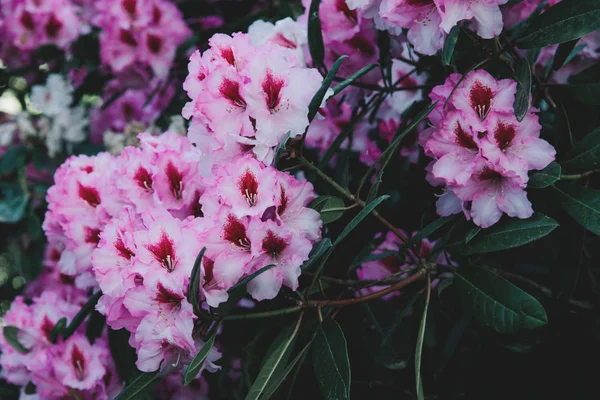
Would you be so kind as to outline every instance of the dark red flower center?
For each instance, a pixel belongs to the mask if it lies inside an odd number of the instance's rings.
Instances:
[[[171,161],[169,161],[166,167],[166,174],[170,184],[170,188],[172,193],[176,199],[182,199],[183,183],[183,174],[175,167]]]
[[[503,177],[502,174],[495,170],[491,168],[487,167],[484,167],[480,172],[478,176],[479,180],[482,181],[489,180],[497,182],[498,181],[502,180]]]
[[[276,35],[273,39],[274,42],[279,45],[286,48],[292,49],[296,49],[297,47],[296,43],[288,39],[280,32],[276,34]]]
[[[153,18],[153,23],[156,25],[160,24],[162,17],[162,12],[158,6],[157,8],[156,4],[153,8],[153,14],[152,12]]]
[[[60,274],[59,278],[62,283],[69,286],[73,286],[75,282],[75,278],[72,276],[67,275],[63,274]]]
[[[140,166],[137,170],[134,176],[134,178],[136,181],[139,187],[142,187],[141,188],[149,191],[153,191],[153,182],[152,178],[150,174],[144,167]]]
[[[204,215],[202,210],[202,206],[200,202],[201,192],[197,189],[194,194],[193,199],[190,206],[190,214],[197,218],[199,217],[203,217]]]
[[[101,199],[98,191],[94,188],[82,185],[80,182],[78,185],[78,196],[86,202],[92,207],[97,207],[101,203]]]
[[[83,353],[78,346],[74,345],[72,349],[71,356],[71,360],[76,376],[79,381],[83,381],[85,378],[85,359]]]
[[[251,171],[247,170],[239,177],[238,186],[241,193],[245,198],[249,206],[253,206],[257,203],[258,191],[258,184],[255,175]]]
[[[121,237],[119,236],[118,236],[113,245],[117,251],[120,256],[125,259],[130,260],[134,255],[135,257],[135,253],[130,250],[130,249],[126,247]]]
[[[262,87],[267,107],[273,112],[276,109],[280,102],[280,94],[281,90],[285,83],[283,79],[274,76],[271,70],[267,69],[266,71],[266,75],[262,83]]]
[[[502,122],[499,122],[495,129],[494,136],[498,145],[501,150],[506,150],[510,145],[516,134],[515,126],[514,125]]]
[[[262,245],[262,249],[268,254],[275,258],[279,257],[280,254],[284,251],[287,246],[287,243],[284,238],[279,237],[270,230],[268,230],[266,235],[263,240]]]
[[[471,134],[465,131],[459,121],[456,121],[455,126],[454,132],[457,144],[463,147],[468,149],[477,150],[478,147]]]
[[[122,29],[120,31],[119,37],[120,41],[132,47],[136,47],[137,45],[137,41],[130,30]]]
[[[229,215],[223,229],[223,239],[237,246],[246,251],[250,251],[251,242],[247,236],[246,229],[242,223],[232,215]]]
[[[99,243],[100,239],[100,229],[91,228],[86,226],[85,231],[85,242],[88,243],[97,245]]]
[[[54,14],[51,14],[51,15],[46,24],[45,29],[45,30],[47,34],[50,38],[55,38],[63,27],[63,23],[59,20],[58,20]]]
[[[230,65],[235,66],[235,57],[233,51],[234,50],[230,47],[220,48],[221,55]]]
[[[159,37],[155,35],[149,34],[147,37],[147,41],[148,47],[152,53],[157,54],[159,54],[162,48],[162,39]]]
[[[137,0],[123,0],[122,3],[123,7],[128,14],[130,14],[131,17],[135,17],[136,13]]]
[[[425,6],[429,5],[433,3],[433,0],[408,0],[407,2],[410,6],[419,7]]]
[[[277,208],[277,213],[280,217],[285,211],[289,200],[285,191],[282,185],[280,185],[280,203]]]
[[[33,17],[30,12],[26,11],[24,11],[21,15],[20,20],[19,20],[22,26],[26,28],[28,30],[33,31],[35,28],[35,23],[33,19]]]
[[[159,282],[157,286],[157,293],[155,299],[157,302],[170,308],[175,308],[180,307],[182,301],[184,297],[180,294],[178,294],[165,287]]]
[[[204,256],[202,260],[203,265],[204,269],[204,279],[205,285],[208,284],[214,280],[214,260],[210,259],[205,256]]]
[[[350,10],[346,2],[346,0],[336,0],[336,6],[337,10],[343,14],[347,19],[355,25],[358,23],[357,13],[356,10]]]
[[[152,253],[154,257],[168,272],[172,272],[174,270],[176,261],[175,256],[174,244],[170,237],[163,231],[159,241],[159,242],[155,244],[150,244],[145,247]]]
[[[41,330],[48,341],[50,341],[51,333],[54,328],[55,324],[49,319],[47,315],[44,315],[41,326]]]
[[[245,109],[247,105],[246,101],[242,97],[239,90],[239,83],[235,81],[225,78],[221,84],[219,88],[221,95],[229,101],[233,105],[240,108]]]
[[[375,51],[374,47],[371,42],[370,42],[364,37],[357,33],[355,36],[345,42],[352,48],[357,50],[364,55],[371,57],[375,54],[374,51]]]
[[[470,99],[471,105],[482,121],[485,119],[491,110],[493,101],[493,94],[492,89],[486,86],[477,80],[472,86],[470,90]]]

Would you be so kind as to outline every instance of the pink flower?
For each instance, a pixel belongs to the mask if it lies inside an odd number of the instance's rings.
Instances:
[[[93,388],[99,380],[103,378],[106,373],[106,369],[103,364],[104,357],[109,355],[100,347],[91,345],[83,335],[74,335],[66,344],[60,356],[54,358],[54,369],[57,379],[65,386],[73,388],[77,390],[88,390]]]
[[[509,0],[478,0],[466,2],[459,0],[437,0],[438,6],[442,13],[442,20],[441,27],[447,34],[459,21],[466,20],[473,20],[476,31],[479,36],[485,39],[490,39],[498,35],[502,30],[503,26],[502,15],[499,6],[505,4]]]
[[[258,20],[251,24],[247,30],[253,45],[260,46],[266,43],[270,43],[289,50],[286,50],[288,54],[287,59],[299,67],[304,66],[304,55],[303,46],[307,44],[307,36],[306,27],[295,21],[290,18],[285,18],[274,23]]]
[[[470,210],[466,214],[473,219],[475,224],[483,228],[487,228],[498,222],[503,212],[512,217],[529,218],[533,213],[531,205],[524,190],[527,182],[512,171],[508,171],[482,160],[477,165],[472,179],[464,186],[455,187],[453,191],[462,202],[471,202]]]

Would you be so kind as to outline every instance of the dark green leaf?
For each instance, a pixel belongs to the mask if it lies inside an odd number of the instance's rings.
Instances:
[[[453,55],[455,46],[460,32],[460,25],[458,24],[452,28],[445,41],[444,46],[442,52],[442,63],[445,65],[451,65]]]
[[[575,39],[570,41],[560,44],[557,49],[552,62],[552,68],[554,71],[558,70],[563,66],[570,61],[571,56],[579,39]]]
[[[86,325],[86,336],[90,342],[90,343],[94,343],[96,339],[100,337],[105,326],[105,322],[106,320],[104,316],[97,311],[93,311]]]
[[[260,398],[260,400],[267,400],[271,398],[275,393],[279,387],[290,373],[300,359],[302,359],[312,344],[311,340],[298,354],[285,368],[282,372],[277,374],[269,383],[265,389],[263,394]]]
[[[374,68],[378,66],[377,64],[369,64],[358,71],[348,78],[344,80],[337,85],[333,89],[333,97],[342,91],[352,83],[359,79],[364,75],[369,72]]]
[[[556,182],[560,178],[561,172],[561,166],[555,162],[551,162],[547,167],[542,170],[534,172],[527,183],[527,188],[541,189],[549,186]]]
[[[0,156],[0,176],[11,173],[20,167],[24,165],[26,158],[27,151],[25,146],[11,146],[5,153]]]
[[[313,347],[312,355],[314,366],[315,374],[325,400],[341,400],[350,398],[351,374],[347,348],[347,343],[343,332],[338,323],[331,318],[324,320],[317,333]]]
[[[193,307],[194,312],[196,315],[200,315],[200,302],[198,297],[200,292],[200,272],[203,256],[206,250],[204,246],[197,256],[190,276],[189,283],[187,298],[189,302]]]
[[[215,340],[217,331],[215,331],[206,341],[203,346],[194,357],[188,366],[185,372],[184,377],[184,385],[186,386],[192,382],[196,377],[200,371],[206,359],[210,353],[214,345]]]
[[[272,162],[272,166],[276,167],[279,160],[281,156],[281,153],[284,151],[288,141],[291,135],[291,131],[288,131],[287,133],[278,146],[274,155],[273,161]]]
[[[292,344],[296,338],[301,320],[299,319],[294,325],[296,327],[291,327],[283,331],[274,342],[273,350],[269,352],[257,377],[250,389],[248,394],[244,400],[258,400],[265,392],[269,384],[277,378],[283,369],[291,351]]]
[[[309,104],[308,113],[308,118],[309,122],[313,120],[322,104],[324,100],[328,90],[334,79],[342,63],[347,57],[346,55],[341,55],[336,61],[328,72],[323,81],[320,87],[311,100]],[[316,0],[313,0],[313,4]]]
[[[239,301],[247,294],[246,285],[253,279],[264,272],[276,266],[276,264],[271,264],[264,267],[247,276],[241,280],[235,285],[228,290],[228,298],[226,302],[220,304],[218,308],[215,309],[215,312],[219,314],[224,314],[228,312],[236,306]]]
[[[558,225],[556,221],[539,213],[534,213],[534,215],[528,219],[506,219],[487,229],[480,233],[467,244],[454,244],[449,246],[448,249],[452,254],[472,255],[508,249],[521,246],[541,238],[547,235],[555,229]]]
[[[471,313],[467,313],[456,322],[449,333],[445,344],[440,356],[437,369],[437,373],[440,374],[446,367],[453,355],[466,329],[470,323],[472,319]]]
[[[18,338],[19,328],[12,326],[4,326],[3,331],[3,335],[6,342],[14,349],[18,352],[22,354],[26,354],[31,351],[25,347],[19,342]]]
[[[517,64],[515,72],[515,79],[518,84],[517,92],[516,92],[514,104],[515,115],[518,121],[521,122],[527,113],[530,107],[531,79],[531,71],[529,62],[526,58],[522,58]]]
[[[379,50],[379,63],[381,67],[382,74],[385,83],[387,87],[391,87],[392,83],[391,69],[392,67],[391,46],[390,35],[387,31],[383,30],[378,30],[378,35],[377,42]]]
[[[600,235],[600,191],[576,185],[557,185],[556,189],[560,192],[564,199],[562,206],[567,213],[582,226],[597,235]]]
[[[482,229],[481,227],[475,226],[468,232],[465,238],[465,243],[469,243]]]
[[[18,222],[22,219],[25,213],[27,205],[29,201],[29,196],[25,194],[19,194],[12,197],[8,197],[0,200],[0,223],[8,223],[10,224]]]
[[[119,90],[112,95],[105,101],[102,103],[101,108],[103,110],[107,109],[109,107],[124,94],[129,89],[125,88],[124,88]]]
[[[310,5],[307,31],[308,33],[308,42],[310,54],[313,62],[313,65],[318,68],[323,66],[324,54],[324,46],[321,23],[319,15],[319,9],[321,0],[312,0]]]
[[[108,342],[110,351],[112,358],[115,362],[117,373],[121,380],[127,383],[132,382],[140,373],[136,366],[137,355],[134,348],[132,348],[129,344],[130,333],[125,329],[115,330],[108,328]]]
[[[540,15],[532,19],[529,27],[523,35],[518,39],[517,44],[520,48],[526,49],[547,46],[558,43],[562,43],[579,38],[600,28],[600,1],[596,0],[563,0]]]
[[[149,373],[143,373],[138,376],[135,380],[119,393],[115,400],[136,400],[140,398],[146,391],[152,389],[153,385],[158,379],[158,372],[151,372]]]
[[[301,267],[303,271],[308,270],[328,251],[333,245],[330,238],[323,238],[313,246],[308,259]]]
[[[414,236],[407,242],[406,246],[410,247],[416,244],[420,245],[421,241],[441,228],[448,223],[456,219],[457,214],[448,216],[441,217],[432,222],[423,228]]]
[[[67,327],[63,330],[63,336],[65,340],[69,338],[79,327],[83,322],[88,315],[94,310],[95,306],[102,294],[103,293],[99,291],[93,295],[82,307],[81,309],[74,317]]]
[[[338,245],[349,233],[353,231],[360,222],[367,216],[382,202],[390,197],[389,195],[382,195],[365,206],[346,226],[334,242],[333,246]]]
[[[562,164],[567,166],[571,166],[581,168],[594,168],[600,166],[600,128],[596,128],[591,132],[586,135],[583,139],[576,143],[574,147],[566,155],[565,160]]]
[[[416,388],[416,394],[417,400],[425,400],[421,374],[421,366],[422,350],[425,334],[428,310],[430,298],[431,282],[428,276],[428,281],[427,294],[426,296],[419,329],[417,338],[415,356],[415,366]]]
[[[327,195],[323,196],[320,196],[315,199],[309,203],[308,207],[313,209],[319,212],[324,225],[325,224],[329,224],[341,218],[345,211],[345,204],[343,200],[334,196]]]
[[[59,319],[55,325],[50,333],[50,342],[55,344],[59,336],[67,326],[67,319],[64,317]]]
[[[546,325],[547,317],[543,307],[535,298],[503,278],[484,268],[478,268],[466,266],[461,266],[456,272],[454,279],[454,286],[463,305],[468,312],[472,312],[474,317],[495,331],[503,333],[513,333],[523,329],[531,329]]]

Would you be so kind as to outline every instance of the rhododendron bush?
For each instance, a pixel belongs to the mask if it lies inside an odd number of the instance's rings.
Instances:
[[[597,398],[593,366],[599,353],[600,191],[597,187],[600,157],[600,0],[0,0],[0,399],[154,399],[415,399]]]

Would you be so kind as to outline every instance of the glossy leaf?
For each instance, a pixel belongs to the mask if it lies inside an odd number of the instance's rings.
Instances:
[[[568,42],[562,43],[558,46],[552,62],[552,70],[558,70],[572,59],[572,55],[576,47],[577,43],[580,39],[575,39]]]
[[[265,389],[262,396],[261,395],[260,400],[266,400],[270,399],[285,380],[290,373],[299,361],[299,360],[303,358],[307,351],[312,345],[312,340],[304,347],[290,363],[286,366],[284,370],[277,374],[269,383]]]
[[[515,72],[515,79],[518,84],[517,90],[515,95],[514,108],[515,116],[520,123],[523,120],[530,107],[531,89],[532,82],[531,69],[527,58],[522,58],[517,64]]]
[[[582,226],[597,235],[600,235],[600,191],[595,189],[588,188],[577,185],[557,185],[556,189],[560,192],[564,199],[562,206],[567,213]]]
[[[69,338],[79,327],[83,322],[88,315],[94,310],[95,306],[99,299],[102,295],[102,291],[99,291],[91,297],[82,307],[80,311],[75,315],[67,327],[63,330],[63,336],[65,340]]]
[[[67,319],[64,317],[59,319],[55,325],[50,333],[50,338],[49,338],[51,343],[56,343],[56,342],[58,338],[66,327],[67,325]]]
[[[328,72],[323,81],[320,87],[311,100],[309,104],[308,114],[308,118],[309,122],[313,120],[322,104],[333,81],[342,63],[347,57],[346,55],[341,55],[336,61]],[[313,0],[314,4],[315,0]]]
[[[448,216],[441,217],[432,222],[420,230],[416,235],[409,239],[406,245],[408,247],[418,244],[425,238],[434,233],[441,228],[450,222],[456,219],[457,214]]]
[[[256,379],[252,385],[245,400],[257,400],[261,398],[266,391],[268,386],[277,378],[278,374],[282,371],[290,353],[292,344],[296,338],[301,320],[299,320],[294,324],[295,328],[290,327],[282,332],[276,340],[273,350],[269,353]]]
[[[474,317],[495,331],[502,333],[513,333],[523,329],[533,329],[545,325],[548,321],[543,306],[533,297],[508,281],[487,269],[467,266],[461,266],[456,272],[453,286],[467,312],[472,312]]]
[[[319,9],[321,0],[312,0],[310,5],[307,31],[308,33],[308,40],[309,50],[314,66],[319,67],[323,66],[324,54],[324,46],[321,23],[319,15]]]
[[[562,164],[566,166],[571,166],[581,168],[594,168],[600,166],[600,128],[596,128],[591,132],[586,135],[583,139],[576,143],[574,147],[567,153],[565,160]]]
[[[14,349],[18,352],[22,354],[26,354],[31,351],[25,347],[19,342],[18,338],[19,328],[12,326],[3,326],[3,332],[4,340]]]
[[[551,218],[539,213],[534,213],[534,215],[528,219],[505,219],[493,226],[484,230],[471,240],[468,244],[461,243],[449,245],[448,249],[452,254],[471,255],[503,250],[521,246],[539,239],[547,235],[559,226],[557,222]]]
[[[323,321],[316,335],[313,347],[312,355],[314,366],[315,374],[325,400],[341,400],[350,398],[351,374],[347,348],[347,343],[343,332],[338,323],[334,320],[329,318]]]
[[[158,372],[151,372],[147,373],[142,373],[125,388],[119,394],[114,400],[136,400],[140,398],[144,393],[152,388],[154,384],[158,379]]]
[[[382,202],[390,197],[389,195],[382,195],[365,206],[346,226],[334,242],[334,246],[338,245],[347,235],[353,231],[362,220],[366,217]]]
[[[562,43],[577,39],[600,28],[600,0],[563,0],[543,13],[531,20],[529,27],[523,35],[518,39],[517,44],[520,48],[526,49],[547,46],[558,43]]]
[[[330,238],[323,238],[318,242],[314,245],[310,253],[307,261],[305,261],[301,268],[303,270],[309,270],[329,249],[333,247],[333,245]]]
[[[534,171],[527,183],[527,187],[530,188],[539,189],[547,187],[551,185],[560,179],[561,171],[561,166],[555,162],[551,162],[547,167],[542,170],[538,171]]]
[[[417,338],[415,356],[415,366],[416,388],[416,394],[417,400],[425,400],[421,374],[421,365],[422,351],[426,328],[429,304],[430,299],[431,283],[430,277],[428,275],[427,282],[428,287],[426,288],[427,292],[425,299],[424,307],[422,312],[420,324]]]
[[[343,200],[334,196],[326,195],[324,196],[320,196],[315,199],[309,203],[308,207],[313,209],[319,212],[324,225],[325,224],[329,224],[337,220],[342,217],[345,211],[345,204]]]
[[[358,71],[349,77],[338,84],[333,88],[333,97],[342,91],[351,84],[369,72],[373,69],[379,65],[377,64],[369,64]]]
[[[194,357],[191,361],[186,370],[184,376],[184,385],[186,386],[192,382],[196,377],[202,368],[206,359],[210,353],[213,348],[217,332],[215,331],[206,341],[203,346]]]
[[[456,24],[451,30],[446,38],[442,52],[442,63],[445,65],[451,65],[453,53],[457,42],[460,31],[460,24]]]
[[[288,131],[287,133],[277,147],[277,148],[275,152],[273,160],[271,166],[276,167],[283,151],[285,150],[287,143],[289,140],[291,135],[291,131]]]
[[[482,228],[478,226],[475,226],[468,232],[465,238],[465,243],[469,243],[474,237],[481,232]]]
[[[200,271],[203,257],[207,247],[203,247],[197,256],[190,276],[188,290],[187,298],[189,302],[193,307],[194,313],[199,316],[200,313],[200,302],[198,297],[200,292]]]
[[[27,151],[26,146],[19,146],[11,145],[0,157],[0,176],[5,175],[11,173],[24,164],[26,159]]]
[[[233,286],[227,290],[228,294],[228,298],[226,302],[220,304],[214,311],[218,314],[225,314],[235,308],[237,304],[247,293],[246,285],[253,279],[264,272],[276,266],[276,264],[271,264],[264,267],[247,276],[241,280]]]
[[[27,205],[29,201],[29,196],[25,194],[19,194],[12,197],[8,197],[0,200],[0,223],[6,223],[10,224],[18,222],[22,219],[25,213]]]

